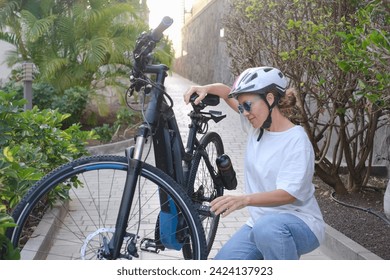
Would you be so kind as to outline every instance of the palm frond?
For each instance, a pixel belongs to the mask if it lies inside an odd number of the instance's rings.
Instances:
[[[43,80],[48,80],[52,77],[57,75],[55,74],[61,71],[61,69],[65,69],[69,62],[67,58],[63,58],[47,57],[45,62],[44,63],[40,68],[41,76]]]
[[[16,46],[18,42],[16,35],[11,33],[5,32],[0,32],[0,40],[3,41],[4,41]]]
[[[99,38],[94,38],[88,41],[83,45],[84,57],[83,63],[89,68],[97,70],[98,66],[104,64],[107,58],[107,54],[111,52],[111,46],[110,41],[108,38],[104,38],[98,37]]]
[[[4,61],[8,67],[11,67],[17,64],[19,64],[23,62],[23,60],[18,51],[16,50],[8,50],[5,54],[5,61]]]
[[[63,48],[70,48],[75,42],[75,27],[72,18],[68,17],[58,17],[56,23],[56,34],[53,35],[56,36],[57,40],[60,40]]]
[[[19,4],[16,2],[18,1],[2,1],[5,2],[1,4],[0,9],[0,27],[4,27],[15,15],[15,11],[18,11],[19,7]]]
[[[28,28],[28,31],[26,35],[28,41],[34,42],[46,34],[49,34],[53,25],[54,21],[57,17],[55,15],[51,15],[47,17],[41,19],[37,19],[35,15],[30,12],[26,10],[21,11],[22,20],[27,24]]]

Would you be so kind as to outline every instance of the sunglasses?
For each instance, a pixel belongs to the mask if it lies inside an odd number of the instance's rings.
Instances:
[[[254,100],[256,101],[246,101],[241,104],[238,105],[238,109],[241,114],[243,114],[245,110],[246,111],[249,113],[251,110],[252,105],[254,102],[260,100],[258,99]]]

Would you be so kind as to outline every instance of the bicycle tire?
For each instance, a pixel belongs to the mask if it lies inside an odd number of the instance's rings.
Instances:
[[[217,188],[213,180],[210,172],[217,172],[216,158],[224,153],[224,147],[220,135],[215,132],[208,132],[201,138],[199,147],[192,160],[191,165],[188,184],[190,192],[193,192],[190,195],[195,204],[200,203],[203,205],[208,206],[211,201],[217,197],[223,195],[223,187],[221,186]],[[207,246],[207,253],[209,254],[213,245],[218,227],[220,216],[208,216],[200,215],[200,216],[205,233]],[[213,167],[213,170],[209,170],[206,164],[207,159]],[[199,199],[199,196],[203,196],[204,197]]]
[[[36,183],[17,206],[12,215],[17,225],[7,233],[14,246],[23,247],[21,251],[22,258],[31,259],[104,259],[101,253],[115,230],[115,224],[128,166],[127,158],[120,156],[108,156],[100,155],[82,158],[61,166],[50,173]],[[169,176],[160,170],[144,162],[129,218],[123,245],[121,249],[121,257],[125,255],[131,239],[136,239],[139,259],[183,259],[184,255],[191,259],[207,259],[205,238],[201,223],[193,204],[183,189]],[[178,249],[161,248],[161,242],[156,239],[159,235],[156,226],[160,213],[159,193],[165,192],[174,202],[177,207],[178,214],[183,217],[181,234],[184,245]],[[75,180],[76,176],[84,186],[68,189],[71,200],[58,202],[56,206],[41,218],[37,216],[36,211],[43,207],[42,200],[53,188],[73,185],[69,180]],[[36,250],[34,243],[49,243],[47,250],[41,246]],[[38,218],[35,226],[31,226],[32,221]],[[40,240],[45,239],[49,242],[37,242],[36,238]],[[35,232],[29,232],[35,227]],[[51,225],[51,230],[46,229]]]

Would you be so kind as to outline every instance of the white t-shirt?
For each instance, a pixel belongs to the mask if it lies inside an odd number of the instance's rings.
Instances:
[[[289,213],[295,215],[305,222],[321,243],[324,238],[325,224],[319,207],[314,195],[315,188],[312,182],[314,171],[314,151],[306,133],[301,126],[295,126],[283,132],[270,132],[265,129],[260,141],[256,141],[259,135],[260,129],[254,129],[246,118],[240,114],[244,131],[248,132],[248,139],[245,160],[245,188],[247,193],[267,192],[277,189],[283,189],[296,198],[295,203],[272,207],[248,207],[250,218],[247,223],[249,226],[253,226],[253,222],[262,216],[271,213]]]

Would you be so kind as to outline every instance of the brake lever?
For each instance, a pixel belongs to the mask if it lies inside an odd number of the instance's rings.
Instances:
[[[217,111],[211,110],[208,112],[199,112],[204,115],[208,115],[211,116],[206,118],[213,120],[216,124],[217,123],[224,119],[225,117],[226,119],[226,114],[224,115],[223,116],[221,111]]]

